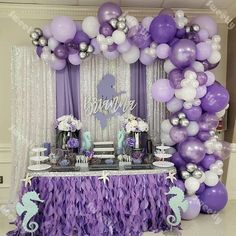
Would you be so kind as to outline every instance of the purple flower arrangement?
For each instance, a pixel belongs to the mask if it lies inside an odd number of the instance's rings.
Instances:
[[[79,146],[79,140],[76,138],[70,138],[67,142],[67,147],[72,149],[80,147]]]

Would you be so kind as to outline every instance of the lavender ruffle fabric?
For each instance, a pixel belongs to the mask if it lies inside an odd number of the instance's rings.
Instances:
[[[106,236],[115,235],[124,236],[129,235],[134,236],[139,235],[145,231],[153,231],[168,230],[169,228],[166,222],[166,218],[171,211],[168,205],[168,200],[165,194],[169,190],[170,184],[166,178],[166,174],[149,174],[147,175],[115,176],[110,176],[106,185],[95,176],[85,177],[34,177],[32,180],[32,186],[22,188],[22,194],[27,191],[35,190],[45,202],[38,204],[39,208],[39,212],[33,220],[39,224],[39,228],[33,235],[46,236],[70,236],[74,235],[83,236],[89,235],[94,236]],[[21,227],[21,219],[18,219],[16,223],[17,227],[15,231],[10,232],[7,234],[13,236],[20,235],[27,235]]]

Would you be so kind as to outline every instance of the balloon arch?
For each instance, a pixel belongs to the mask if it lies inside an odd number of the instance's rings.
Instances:
[[[223,172],[223,161],[230,156],[230,145],[224,141],[220,141],[215,132],[220,118],[224,116],[225,111],[228,107],[229,95],[226,89],[215,80],[215,76],[210,70],[216,67],[221,59],[220,48],[221,39],[217,32],[217,25],[211,17],[205,15],[199,16],[189,21],[182,10],[174,12],[170,9],[164,9],[155,17],[145,17],[141,23],[133,16],[123,13],[118,5],[109,2],[104,4],[99,8],[97,17],[91,16],[85,18],[81,24],[74,22],[71,18],[64,16],[55,17],[52,22],[41,29],[36,27],[30,35],[35,46],[38,56],[56,70],[62,70],[68,63],[79,65],[92,54],[102,53],[106,58],[112,60],[121,55],[125,62],[131,64],[139,60],[145,65],[150,65],[156,60],[164,60],[164,70],[168,75],[168,79],[160,78],[153,84],[152,93],[153,99],[159,102],[165,102],[167,107],[171,114],[169,118],[163,121],[161,125],[162,132],[161,137],[162,142],[168,145],[175,146],[176,152],[171,159],[178,171],[180,178],[176,181],[176,185],[184,190],[190,207],[182,216],[183,219],[192,219],[198,215],[200,210],[206,213],[214,213],[224,208],[227,202],[227,191],[219,179]]]

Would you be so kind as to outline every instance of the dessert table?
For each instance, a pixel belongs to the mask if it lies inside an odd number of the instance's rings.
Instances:
[[[39,224],[39,229],[32,235],[49,236],[77,235],[82,236],[89,235],[93,236],[112,235],[120,235],[124,236],[129,235],[134,236],[146,231],[158,231],[171,229],[166,222],[166,218],[171,212],[166,194],[172,185],[171,181],[166,178],[168,172],[175,168],[159,168],[150,170],[117,170],[97,171],[73,172],[28,172],[32,176],[31,183],[26,186],[22,184],[21,196],[28,191],[36,191],[44,202],[38,203],[39,211],[37,215],[31,219]],[[21,226],[22,221],[19,217],[16,223],[17,229],[7,234],[9,235],[31,235],[24,232]]]

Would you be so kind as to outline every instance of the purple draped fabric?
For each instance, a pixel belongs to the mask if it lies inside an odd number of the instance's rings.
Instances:
[[[139,61],[138,61],[135,63],[130,65],[131,75],[131,99],[135,100],[137,104],[136,108],[133,110],[132,114],[138,117],[142,118],[146,120],[147,118],[147,102],[146,83],[146,66],[144,65]]]
[[[76,118],[80,119],[80,67],[67,64],[67,65],[64,70],[58,71],[56,73],[56,112],[57,118],[63,115],[68,115],[73,114]]]
[[[139,175],[109,176],[109,181],[105,184],[96,176],[78,177],[33,177],[31,186],[26,189],[22,184],[22,194],[28,191],[35,191],[40,194],[40,198],[44,200],[44,203],[37,203],[39,208],[39,213],[30,221],[35,221],[39,224],[39,228],[34,234],[34,236],[69,236],[74,235],[83,236],[88,235],[93,236],[104,235],[108,236],[113,235],[129,235],[136,236],[145,231],[153,231],[170,230],[166,222],[166,218],[171,212],[166,194],[171,186],[170,181],[166,180],[166,174],[149,174],[147,175]],[[9,232],[7,236],[27,235],[21,227],[22,222],[19,218],[16,223],[17,227],[16,230]]]

